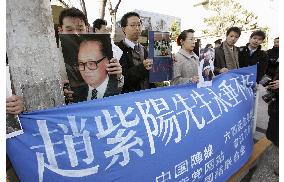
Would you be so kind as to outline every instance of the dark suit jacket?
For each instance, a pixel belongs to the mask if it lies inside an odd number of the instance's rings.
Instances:
[[[74,91],[74,93],[73,98],[75,103],[85,101],[87,100],[89,89],[88,85],[84,85],[79,87],[73,88],[72,87],[72,91]],[[118,95],[120,93],[118,88],[118,84],[116,78],[116,77],[109,76],[109,79],[106,90],[103,97],[113,96],[114,95]]]
[[[259,46],[255,52],[251,55],[250,56],[250,51],[248,47],[248,44],[245,46],[240,47],[239,56],[239,63],[240,67],[244,67],[251,66],[257,64],[257,83],[259,82],[266,72],[266,70],[268,62],[268,58],[267,54],[263,51],[261,50],[261,46]]]
[[[122,67],[122,73],[124,76],[124,87],[123,85],[122,93],[124,93],[136,91],[140,91],[141,87],[140,83],[144,80],[149,81],[149,71],[145,69],[144,65],[142,63],[138,65],[134,65],[132,52],[132,48],[128,47],[125,45],[123,40],[117,44],[119,48],[123,51],[123,54],[120,60],[120,63]],[[143,46],[144,50],[144,59],[147,59],[148,55],[147,51]],[[150,84],[150,88],[154,87],[154,84]]]
[[[225,67],[226,67],[225,54],[224,55],[223,42],[219,47],[215,48],[215,54],[214,67],[214,71],[215,75],[221,74],[219,73],[220,69],[221,69]]]
[[[214,68],[214,74],[216,75],[220,74],[220,70],[225,67],[227,67],[225,57],[223,46],[223,41],[222,43],[219,47],[215,48],[215,53]],[[239,51],[237,46],[236,48],[235,46],[235,48]]]

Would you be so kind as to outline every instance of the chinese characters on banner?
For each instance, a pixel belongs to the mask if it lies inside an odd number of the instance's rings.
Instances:
[[[185,182],[190,181],[225,181],[239,169],[248,159],[252,151],[253,142],[252,138],[251,125],[254,101],[253,93],[256,77],[256,66],[231,71],[214,78],[212,86],[204,88],[196,88],[196,85],[181,85],[154,89],[111,97],[45,110],[28,113],[20,116],[26,133],[17,137],[7,140],[7,152],[21,181],[25,182],[62,181],[121,181],[125,182],[132,181],[154,181],[158,182],[171,181]]]

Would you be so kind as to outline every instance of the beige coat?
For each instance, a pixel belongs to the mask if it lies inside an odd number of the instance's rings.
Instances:
[[[186,51],[182,49],[181,48],[175,56],[176,62],[174,62],[173,67],[173,78],[171,82],[172,85],[176,85],[185,83],[189,83],[192,77],[194,76],[198,76],[198,70],[199,60],[198,56],[194,53],[191,54]]]

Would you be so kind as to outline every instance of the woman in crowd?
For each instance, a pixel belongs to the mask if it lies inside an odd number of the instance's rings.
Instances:
[[[176,53],[175,57],[175,61],[173,65],[173,74],[172,85],[174,85],[186,83],[197,83],[198,81],[198,71],[199,59],[197,55],[193,52],[195,45],[194,29],[189,29],[185,30],[178,36],[177,43],[182,48]]]

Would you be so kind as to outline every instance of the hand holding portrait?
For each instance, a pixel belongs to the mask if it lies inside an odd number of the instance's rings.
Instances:
[[[268,88],[272,89],[273,90],[279,89],[279,80],[275,80],[275,81],[269,83]]]
[[[7,98],[6,99],[6,113],[10,114],[14,114],[15,115],[19,114],[24,111],[24,106],[23,102],[22,97],[14,95],[11,96]]]
[[[198,76],[194,76],[190,78],[190,81],[193,83],[198,83],[199,81],[199,77]]]
[[[153,60],[151,59],[147,59],[143,61],[143,64],[146,70],[150,70],[151,69],[153,64]]]
[[[218,72],[223,73],[230,71],[228,69],[224,67],[225,68],[223,68]]]
[[[70,87],[69,80],[63,80],[63,82],[62,82],[64,86],[63,85],[63,89],[65,100],[65,102],[68,103],[73,102],[73,96],[74,92],[72,91]]]
[[[122,74],[122,67],[119,62],[116,58],[112,58],[110,61],[110,63],[106,65],[106,69],[109,75],[113,75],[117,74],[118,76]]]

